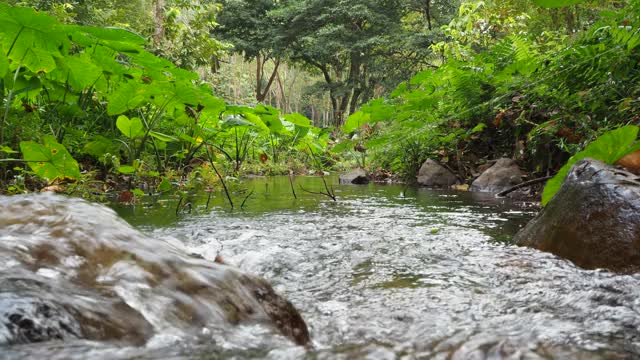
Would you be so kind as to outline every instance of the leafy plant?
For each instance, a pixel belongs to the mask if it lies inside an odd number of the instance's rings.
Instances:
[[[121,115],[117,118],[116,125],[117,127],[127,138],[132,139],[143,136],[144,134],[142,120],[141,122],[140,118],[134,117],[130,119],[126,115]]]
[[[36,175],[51,182],[58,179],[70,179],[74,180],[80,177],[79,165],[63,145],[59,144],[54,137],[50,135],[43,136],[43,145],[32,141],[24,141],[20,143],[20,146],[24,159]]]
[[[605,133],[592,142],[583,150],[572,156],[553,178],[548,181],[544,189],[542,197],[542,205],[544,206],[550,201],[560,188],[570,169],[575,163],[584,158],[591,158],[612,164],[624,156],[635,151],[640,150],[640,144],[636,140],[640,128],[633,125],[629,125]]]
[[[581,3],[585,2],[587,0],[533,0],[533,2],[540,6],[548,8],[553,8],[564,7]]]

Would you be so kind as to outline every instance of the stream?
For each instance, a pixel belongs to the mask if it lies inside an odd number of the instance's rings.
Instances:
[[[384,359],[631,359],[640,357],[640,275],[617,275],[602,270],[586,271],[552,255],[509,244],[511,238],[538,210],[483,194],[407,188],[397,185],[334,185],[338,201],[302,190],[323,191],[322,183],[318,177],[297,177],[295,200],[287,177],[253,178],[243,183],[244,192],[234,195],[235,208],[232,212],[222,194],[201,194],[182,201],[169,197],[153,197],[133,206],[114,205],[115,212],[151,239],[158,239],[183,253],[192,253],[212,263],[219,254],[225,263],[264,278],[299,310],[308,325],[313,345],[308,350],[256,323],[242,323],[222,333],[199,323],[193,332],[175,331],[189,326],[165,316],[162,329],[144,344],[126,344],[116,341],[48,341],[32,344],[0,345],[0,358],[149,358]],[[179,260],[190,266],[201,266],[200,260]],[[119,294],[129,305],[131,292]],[[337,178],[330,177],[329,183],[337,184]]]

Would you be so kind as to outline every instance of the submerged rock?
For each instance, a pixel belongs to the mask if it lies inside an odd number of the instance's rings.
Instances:
[[[48,194],[0,198],[0,345],[56,340],[83,339],[103,341],[117,340],[136,345],[143,344],[154,335],[167,331],[173,334],[197,335],[205,328],[222,333],[243,322],[260,323],[273,327],[297,344],[306,345],[310,339],[305,322],[290,302],[274,292],[273,288],[263,279],[243,273],[229,266],[187,256],[177,245],[143,235],[118,218],[112,210],[77,199]]]
[[[519,245],[528,246],[555,254],[570,260],[579,266],[590,269],[605,268],[616,271],[628,272],[640,270],[640,184],[638,177],[629,172],[617,169],[600,161],[589,159],[585,159],[576,163],[571,169],[563,185],[546,207],[515,236],[514,241]]]
[[[483,192],[500,192],[519,184],[522,182],[522,173],[515,161],[515,160],[507,158],[501,158],[492,166],[487,169],[475,180],[473,182],[470,188],[470,191]]]
[[[424,162],[419,171],[417,179],[418,184],[423,186],[432,187],[446,188],[458,183],[456,176],[450,171],[438,163],[431,159],[429,159]]]
[[[345,174],[341,174],[339,177],[339,184],[368,184],[370,180],[366,172],[363,169],[359,168],[351,171]]]

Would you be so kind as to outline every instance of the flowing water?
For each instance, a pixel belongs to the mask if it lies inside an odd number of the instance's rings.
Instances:
[[[315,192],[323,190],[319,178],[298,178],[296,189],[299,200],[294,200],[287,177],[249,180],[244,194],[235,194],[236,209],[231,211],[221,194],[195,196],[179,203],[176,199],[158,198],[133,206],[116,206],[116,211],[134,226],[163,243],[172,244],[172,251],[197,254],[207,260],[181,260],[191,267],[221,255],[227,264],[263,277],[296,306],[309,325],[313,348],[301,348],[268,328],[252,322],[217,329],[195,324],[197,336],[185,331],[160,330],[145,344],[121,344],[111,341],[67,341],[0,347],[0,357],[68,357],[151,358],[392,359],[631,359],[640,357],[640,276],[583,270],[551,255],[509,244],[510,237],[533,216],[536,210],[478,194],[449,192],[376,185],[336,187],[337,201],[302,191],[298,185]],[[156,321],[175,325],[161,329],[185,328],[183,320],[164,317]],[[242,209],[238,206],[252,190]],[[159,295],[170,297],[169,288]],[[126,299],[131,293],[120,294]]]

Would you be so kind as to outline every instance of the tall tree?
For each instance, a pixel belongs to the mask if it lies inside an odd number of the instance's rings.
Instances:
[[[373,59],[384,49],[394,46],[391,34],[397,34],[403,31],[401,24],[404,8],[402,0],[303,0],[291,4],[279,12],[280,23],[286,24],[286,41],[289,45],[292,59],[302,62],[317,69],[323,76],[331,98],[335,126],[340,126],[348,114],[354,112],[363,94],[376,85],[375,78],[370,72]]]
[[[222,39],[233,44],[235,52],[240,53],[248,60],[255,60],[256,66],[256,83],[255,94],[257,102],[263,102],[275,80],[280,66],[286,56],[287,44],[282,41],[281,33],[283,26],[272,16],[272,12],[286,5],[286,1],[270,0],[222,0],[223,10],[217,20],[220,26],[215,29],[214,34]],[[271,71],[267,71],[265,66],[270,60],[273,64]]]

